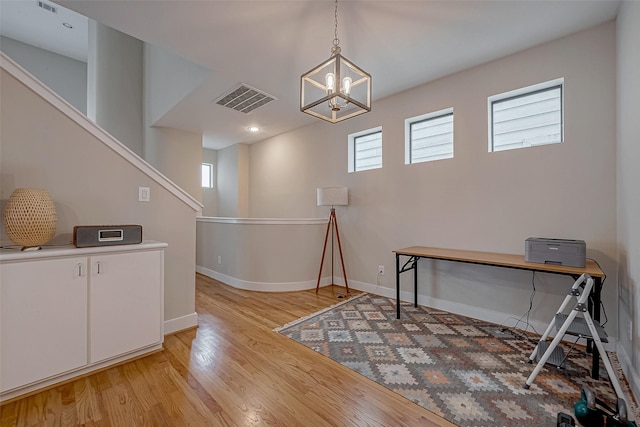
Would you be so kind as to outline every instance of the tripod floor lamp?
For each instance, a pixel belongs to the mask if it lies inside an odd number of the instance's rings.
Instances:
[[[348,192],[346,187],[327,187],[323,188],[317,188],[317,206],[331,206],[330,216],[327,224],[318,279],[317,283],[316,294],[319,289],[329,234],[331,232],[331,281],[332,285],[334,275],[333,266],[334,256],[333,258],[334,234],[337,239],[338,246],[343,275],[347,294],[349,294],[349,290],[341,245],[338,224],[334,206],[344,206],[348,205]]]

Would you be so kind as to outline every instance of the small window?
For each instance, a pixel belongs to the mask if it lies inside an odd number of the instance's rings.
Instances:
[[[206,163],[202,163],[201,176],[202,183],[202,187],[207,188],[212,188],[213,186],[213,165],[211,164]]]
[[[453,108],[448,108],[443,110],[411,118],[405,120],[405,164],[416,163],[451,158],[454,156],[453,145]]]
[[[382,168],[382,128],[379,127],[352,134],[348,136],[349,141],[348,158],[349,163],[348,168],[349,172],[361,171],[378,168]]]
[[[549,144],[559,143],[563,141],[563,78],[552,81],[489,97],[489,151],[493,152]]]

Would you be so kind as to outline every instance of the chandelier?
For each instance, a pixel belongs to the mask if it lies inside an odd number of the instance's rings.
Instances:
[[[335,0],[335,18],[334,37],[330,58],[301,76],[300,105],[301,111],[332,123],[336,123],[367,112],[371,111],[371,76],[366,72],[341,55],[338,36],[338,2]]]

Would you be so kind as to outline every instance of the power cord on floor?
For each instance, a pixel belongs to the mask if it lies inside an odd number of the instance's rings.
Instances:
[[[538,343],[526,334],[530,328],[534,333],[539,335],[535,328],[529,321],[530,314],[532,309],[534,298],[536,293],[535,278],[535,271],[533,271],[531,280],[532,290],[529,301],[529,306],[527,310],[516,322],[513,326],[509,328],[505,328],[504,326],[507,321],[511,319],[516,319],[515,317],[511,316],[504,320],[500,326],[503,333],[507,330],[523,339],[532,343]],[[523,323],[527,326],[523,329],[518,327],[519,323]],[[517,333],[516,331],[522,331],[522,334]],[[526,316],[526,320],[523,320]]]
[[[532,276],[531,280],[532,290],[529,301],[529,306],[527,310],[516,322],[511,328],[505,328],[504,325],[507,321],[517,318],[511,316],[507,318],[500,325],[502,333],[508,330],[513,334],[537,346],[538,342],[526,334],[529,328],[537,335],[540,335],[529,321],[530,313],[532,309],[534,297],[536,293],[535,278],[535,271],[532,271]],[[608,317],[604,305],[601,299],[600,304],[605,321],[600,325],[604,327],[608,321]],[[603,287],[607,276],[606,275],[596,260],[591,258],[587,258],[595,263],[604,275],[600,286]],[[576,344],[580,337],[579,336],[571,346],[565,357],[566,358]],[[519,323],[523,323],[527,326],[524,329],[518,328]],[[589,299],[593,305],[593,300],[590,295]],[[517,333],[516,331],[522,331],[522,334]],[[526,317],[526,320],[522,320]]]
[[[377,275],[376,282],[376,286],[372,292],[372,293],[377,295],[378,289],[380,286],[380,280],[382,275],[383,277],[383,274],[379,273]]]

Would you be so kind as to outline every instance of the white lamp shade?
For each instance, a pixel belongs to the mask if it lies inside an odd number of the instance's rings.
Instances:
[[[331,206],[348,205],[348,191],[346,187],[326,187],[324,188],[317,188],[317,206]]]

